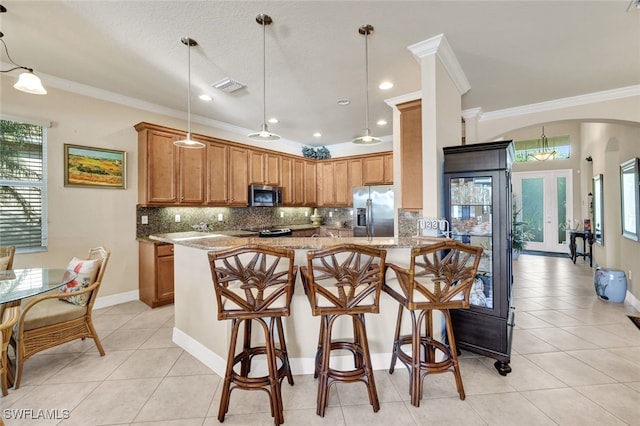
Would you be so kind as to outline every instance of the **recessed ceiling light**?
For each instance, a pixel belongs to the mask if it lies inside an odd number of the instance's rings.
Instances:
[[[210,95],[206,94],[201,94],[200,96],[199,94],[199,99],[203,101],[212,101],[213,99]]]
[[[279,120],[277,118],[273,117],[269,119],[268,118],[268,122],[274,124],[279,122]]]
[[[318,138],[322,136],[323,135],[319,132],[316,132],[312,135],[317,138]]]
[[[339,99],[337,102],[337,104],[341,106],[345,106],[350,104],[350,100],[346,99]]]
[[[381,119],[377,121],[377,125],[382,126],[387,125],[387,121],[383,119]]]
[[[380,82],[379,89],[384,90],[388,90],[392,88],[393,88],[393,83],[389,81],[385,81],[381,83]]]

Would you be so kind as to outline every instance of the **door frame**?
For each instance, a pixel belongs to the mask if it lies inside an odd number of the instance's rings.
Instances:
[[[555,169],[553,170],[545,170],[518,172],[512,172],[512,191],[514,195],[521,198],[522,194],[521,192],[522,188],[521,183],[523,179],[542,178],[544,187],[544,240],[543,242],[528,242],[525,249],[548,252],[565,253],[569,251],[567,240],[564,244],[555,242],[555,237],[559,223],[557,223],[557,214],[558,210],[557,201],[557,177],[564,177],[566,180],[566,218],[569,219],[573,217],[573,169]],[[554,235],[554,241],[547,241],[549,235]]]

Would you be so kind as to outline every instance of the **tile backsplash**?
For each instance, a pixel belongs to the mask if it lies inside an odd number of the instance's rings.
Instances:
[[[215,231],[239,230],[245,228],[311,224],[311,217],[314,213],[314,208],[300,207],[252,207],[240,208],[206,207],[142,207],[138,206],[136,210],[136,238],[143,238],[152,234],[189,231],[193,230],[192,226],[204,223],[208,225],[208,229]],[[333,221],[344,221],[346,227],[351,227],[352,221],[352,208],[317,208],[318,212],[323,218],[323,224],[331,225]],[[143,217],[146,217],[147,224],[143,224]],[[179,222],[175,221],[179,216]]]

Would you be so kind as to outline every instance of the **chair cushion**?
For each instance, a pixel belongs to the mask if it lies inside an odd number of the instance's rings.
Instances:
[[[62,301],[59,299],[47,299],[35,305],[26,315],[24,322],[24,330],[26,331],[79,318],[85,315],[87,311],[86,306],[80,306]]]
[[[98,259],[86,260],[81,260],[74,257],[67,266],[67,270],[72,271],[77,274],[77,277],[73,280],[60,288],[59,292],[68,294],[79,291],[91,285],[95,280],[100,266],[100,262]],[[63,300],[76,305],[83,306],[87,303],[87,294],[60,298]]]
[[[11,258],[10,256],[6,256],[4,257],[0,257],[0,271],[8,270],[7,269],[7,268]]]

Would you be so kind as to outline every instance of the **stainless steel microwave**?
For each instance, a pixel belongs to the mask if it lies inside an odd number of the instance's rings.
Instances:
[[[265,185],[251,184],[249,187],[249,206],[278,206],[282,204],[282,188],[278,187]]]

